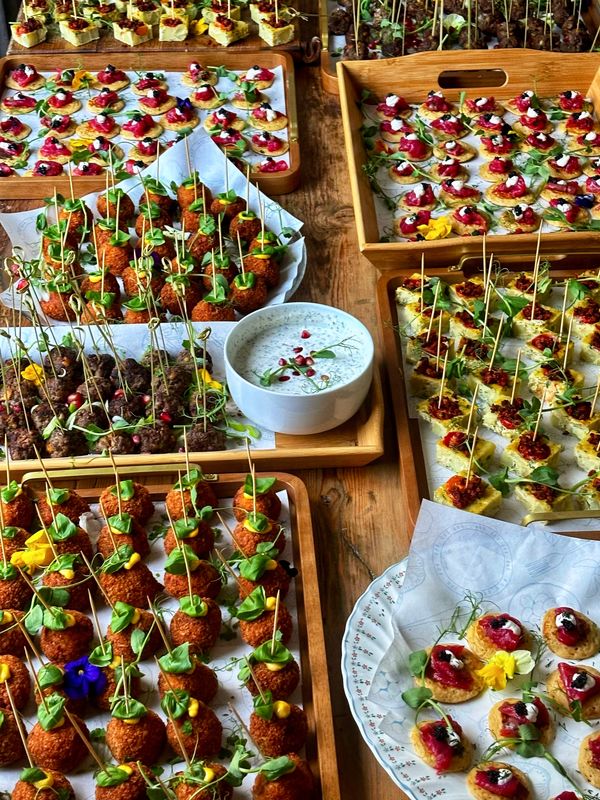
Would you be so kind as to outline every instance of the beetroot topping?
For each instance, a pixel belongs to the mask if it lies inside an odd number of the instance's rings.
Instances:
[[[450,729],[443,719],[427,722],[420,726],[419,732],[423,743],[427,749],[434,757],[434,766],[438,773],[448,770],[454,757],[461,755],[464,749],[461,741],[462,729],[458,723],[449,716]]]
[[[548,191],[562,197],[566,195],[574,196],[580,193],[580,187],[577,181],[573,180],[569,181],[562,179],[549,178],[543,191]]]
[[[526,137],[525,142],[533,148],[543,151],[547,151],[553,148],[556,144],[556,140],[551,135],[541,132],[533,132]]]
[[[36,101],[33,97],[26,95],[19,91],[14,94],[14,95],[6,97],[2,100],[3,105],[8,109],[33,109],[36,105]]]
[[[569,702],[578,701],[582,703],[594,696],[600,691],[600,685],[594,676],[582,667],[560,662],[558,666],[559,675],[564,688],[565,693]]]
[[[524,115],[523,113],[518,121],[527,129],[536,132],[543,132],[548,124],[548,118],[544,112],[538,109],[528,108]]]
[[[454,197],[467,200],[470,199],[477,199],[480,194],[479,190],[473,187],[466,185],[462,180],[444,180],[441,185],[442,190]]]
[[[511,172],[505,181],[498,184],[494,189],[494,193],[502,197],[509,198],[520,198],[526,195],[529,191],[524,179],[523,176],[516,174],[518,173]]]
[[[96,77],[98,82],[104,85],[108,85],[119,82],[127,81],[127,75],[121,70],[116,68],[112,65],[108,64],[106,68],[98,72]]]
[[[555,615],[556,635],[557,639],[563,644],[567,646],[575,646],[588,635],[588,626],[585,620],[578,616],[572,608],[566,607],[559,607],[554,610]]]
[[[462,206],[453,212],[453,218],[463,225],[477,229],[479,233],[486,232],[489,226],[485,217],[473,206],[467,206]]]
[[[378,104],[376,108],[377,112],[387,117],[393,117],[407,111],[409,107],[406,101],[401,97],[393,93],[388,93],[383,102]]]
[[[429,151],[428,145],[418,138],[417,134],[413,133],[408,133],[399,141],[399,151],[406,153],[408,157],[416,159],[425,158]]]
[[[512,738],[513,737],[519,737],[519,726],[531,724],[540,729],[547,727],[550,722],[550,718],[546,707],[537,696],[532,702],[527,702],[519,701],[515,703],[508,701],[504,702],[500,707],[501,721],[501,727],[500,732],[502,737]]]
[[[534,433],[529,431],[522,434],[519,438],[517,446],[517,450],[524,459],[532,461],[542,461],[550,457],[551,453],[551,449],[545,440],[547,438],[543,435],[538,433],[537,437],[534,439]]]
[[[403,197],[406,206],[419,208],[425,206],[435,204],[436,200],[431,185],[422,183],[418,184]]]
[[[25,88],[36,81],[41,77],[33,65],[20,64],[19,66],[10,72],[10,77],[20,88]]]
[[[523,631],[521,625],[518,620],[506,614],[498,615],[487,615],[479,621],[479,625],[484,631],[487,638],[500,649],[509,652],[516,650],[522,642],[523,638]]]
[[[497,768],[492,767],[485,769],[477,770],[475,778],[475,784],[481,788],[493,794],[501,797],[512,798],[516,800],[526,795],[526,790],[519,779],[511,769],[507,767]]]
[[[494,97],[481,97],[473,99],[467,99],[465,103],[467,110],[472,113],[479,112],[479,113],[492,112],[496,109],[496,101]]]
[[[426,676],[431,679],[445,686],[469,690],[473,683],[471,674],[465,666],[462,656],[465,649],[462,645],[444,645],[435,645],[431,651],[429,661],[426,668]]]
[[[54,177],[63,173],[63,168],[62,164],[56,161],[46,160],[37,160],[32,169],[32,173],[34,176],[49,177]]]
[[[514,143],[512,138],[506,135],[498,134],[491,137],[481,137],[481,143],[485,150],[490,153],[502,155],[503,154],[510,154],[514,148]]]
[[[531,90],[527,90],[516,97],[512,101],[516,107],[519,113],[524,114],[528,109],[537,104],[537,99],[534,92]]]
[[[499,156],[495,156],[488,164],[488,168],[491,173],[499,175],[507,175],[513,167],[513,161],[509,158],[504,158]]]
[[[465,126],[459,118],[452,114],[445,114],[433,121],[432,120],[431,126],[434,130],[454,136],[461,136],[465,131]]]

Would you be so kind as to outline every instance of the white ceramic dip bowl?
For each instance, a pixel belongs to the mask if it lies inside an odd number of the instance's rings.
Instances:
[[[225,342],[224,355],[227,382],[232,398],[244,415],[254,422],[274,432],[299,435],[319,433],[339,426],[355,414],[365,399],[372,381],[374,346],[370,333],[362,323],[346,312],[321,304],[298,302],[261,308],[245,317],[231,330]]]

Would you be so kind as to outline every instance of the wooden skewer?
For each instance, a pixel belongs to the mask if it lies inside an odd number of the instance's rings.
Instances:
[[[275,607],[274,618],[273,631],[270,650],[271,650],[271,655],[274,655],[275,651],[276,638],[278,621],[279,614],[280,600],[280,590],[278,589],[276,597],[276,602]]]
[[[564,326],[566,307],[568,296],[567,281],[565,284],[565,288],[562,306],[562,310],[558,340],[559,344],[562,340]]]
[[[567,338],[565,344],[565,352],[563,360],[563,371],[566,370],[569,352],[569,345],[571,337],[573,321],[574,317],[572,316],[570,320],[568,329]]]
[[[226,568],[235,580],[239,587],[240,581],[239,577],[234,571],[229,563],[218,548],[215,548],[215,552],[217,556],[222,563]]]
[[[446,375],[446,370],[448,359],[448,355],[449,351],[447,351],[444,360],[440,389],[439,397],[438,402],[438,408],[441,408],[441,406],[443,395],[445,381]]]
[[[164,630],[161,621],[156,613],[150,597],[147,597],[148,605],[160,635],[167,650],[170,655],[172,653],[172,649]]]
[[[499,322],[498,331],[495,340],[489,365],[489,369],[492,369],[494,363],[498,348],[503,328],[504,322],[504,317]]]
[[[20,619],[16,618],[16,622],[17,626],[24,637],[26,639],[27,643],[33,652],[38,661],[44,666],[45,663],[43,658],[26,628]]]
[[[110,600],[107,594],[101,584],[93,568],[85,554],[81,551],[80,553],[91,575],[95,581],[107,604],[113,610],[113,605]]]
[[[600,373],[597,380],[595,391],[590,411],[590,419],[592,418],[597,401],[600,390]]]
[[[468,487],[471,478],[472,468],[475,452],[479,427],[478,426],[475,430],[473,437],[473,443],[471,449],[468,467],[467,471],[466,482],[465,486]]]
[[[479,383],[477,383],[474,390],[468,420],[466,435],[468,440],[471,428],[473,418],[476,405],[476,401],[479,389]]]
[[[420,305],[421,311],[424,307],[424,296],[425,274],[425,253],[422,251],[421,260],[420,288]]]
[[[22,725],[22,721],[16,708],[8,680],[5,680],[4,684],[18,731],[23,747],[30,766],[32,768],[35,766],[29,751],[27,744],[27,740],[26,733]]]
[[[230,702],[228,702],[227,705],[231,713],[235,716],[244,732],[247,734],[248,740],[254,743],[254,740],[250,733],[248,728],[240,715]],[[261,693],[261,699],[265,700],[264,696]],[[255,745],[257,751],[260,749]]]
[[[431,316],[428,327],[427,332],[427,337],[426,341],[428,340],[431,334],[432,329],[438,300],[440,287],[440,281],[436,285],[433,302]],[[424,307],[425,306],[421,305],[420,312],[422,315],[424,312]],[[440,312],[440,318],[442,315],[441,310]]]
[[[183,742],[179,728],[170,711],[167,708],[167,715],[172,725],[178,743],[181,750],[182,755],[185,761],[188,768],[189,769],[191,765],[191,762],[188,754]]]
[[[103,654],[107,653],[106,652],[104,638],[102,632],[99,622],[96,609],[90,589],[88,587],[88,597],[91,611],[96,630],[98,636],[101,649]]]
[[[101,771],[105,769],[105,765],[101,760],[92,745],[83,732],[77,721],[65,706],[65,713],[68,719],[82,741],[91,756]]]
[[[438,332],[436,350],[436,369],[439,369],[440,355],[441,351],[442,335],[442,330],[443,316],[440,312],[439,319]],[[426,345],[428,344],[429,338],[428,336],[426,340]]]
[[[512,406],[514,402],[517,386],[519,382],[519,371],[521,355],[521,349],[519,349],[517,353],[515,371],[512,388],[510,402]]]
[[[542,226],[540,225],[538,232],[534,262],[533,285],[533,295],[530,321],[534,320],[537,293],[537,289],[540,261],[539,254],[541,243],[541,236]]]
[[[542,399],[540,403],[540,408],[537,416],[536,423],[533,436],[533,440],[534,442],[537,438],[539,426],[545,403],[546,397],[546,388],[544,388]]]
[[[249,670],[251,676],[258,690],[260,695],[263,702],[266,702],[266,697],[260,684],[258,680],[255,672],[250,662],[249,658],[246,657],[245,660]]]
[[[28,665],[33,677],[34,682],[42,704],[47,712],[49,711],[45,696],[44,697],[43,691],[39,683],[39,680],[36,672],[33,666],[29,653],[27,649],[24,650],[25,654]]]

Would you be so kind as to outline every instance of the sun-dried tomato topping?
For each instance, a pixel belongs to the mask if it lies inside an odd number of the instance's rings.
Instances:
[[[480,374],[481,380],[486,386],[497,385],[502,387],[506,387],[510,380],[510,375],[504,370],[496,368],[488,368],[483,369]]]
[[[443,367],[434,360],[430,360],[429,358],[422,358],[418,363],[415,368],[416,373],[427,377],[441,379],[443,374]]]
[[[429,399],[427,408],[429,415],[439,420],[449,420],[461,415],[460,405],[457,400],[449,396],[445,395],[440,398],[436,396]]]
[[[454,288],[458,295],[465,298],[475,298],[483,296],[484,291],[483,287],[478,283],[467,280],[462,283],[456,284]]]
[[[445,489],[447,494],[456,508],[462,509],[466,508],[485,494],[485,486],[479,476],[475,474],[471,474],[467,484],[467,478],[459,475],[452,476],[445,484]]]
[[[524,307],[521,312],[523,318],[529,320],[546,321],[552,317],[552,311],[538,304],[536,304],[534,308],[532,303],[530,303]],[[533,317],[531,316],[533,311]]]
[[[575,398],[573,403],[564,406],[565,413],[573,419],[580,421],[589,420],[591,416],[592,406],[591,402],[582,400]]]
[[[551,449],[542,435],[538,433],[536,439],[533,432],[525,432],[520,437],[517,444],[517,451],[524,459],[535,461],[541,461],[550,457],[551,453]]]
[[[446,447],[465,453],[469,453],[468,442],[468,438],[466,432],[460,431],[451,431],[441,440]]]

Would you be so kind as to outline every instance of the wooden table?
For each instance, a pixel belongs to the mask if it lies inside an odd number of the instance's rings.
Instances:
[[[403,796],[374,759],[354,723],[344,696],[340,669],[341,641],[346,620],[355,602],[375,576],[407,553],[408,537],[398,493],[399,475],[391,412],[387,420],[386,441],[388,449],[384,457],[373,465],[358,469],[303,470],[297,473],[307,484],[312,508],[335,720],[338,739],[338,762],[340,767],[342,796],[345,800],[393,800]],[[297,90],[300,124],[303,171],[301,186],[295,193],[278,198],[279,202],[305,222],[304,232],[307,238],[308,267],[303,284],[294,299],[327,303],[351,312],[364,322],[378,342],[375,301],[376,271],[359,255],[347,172],[343,155],[341,121],[337,99],[322,92],[318,69],[304,67],[297,72]],[[32,206],[28,201],[0,202],[1,211],[18,211]],[[7,254],[6,238],[2,235],[0,255]]]

